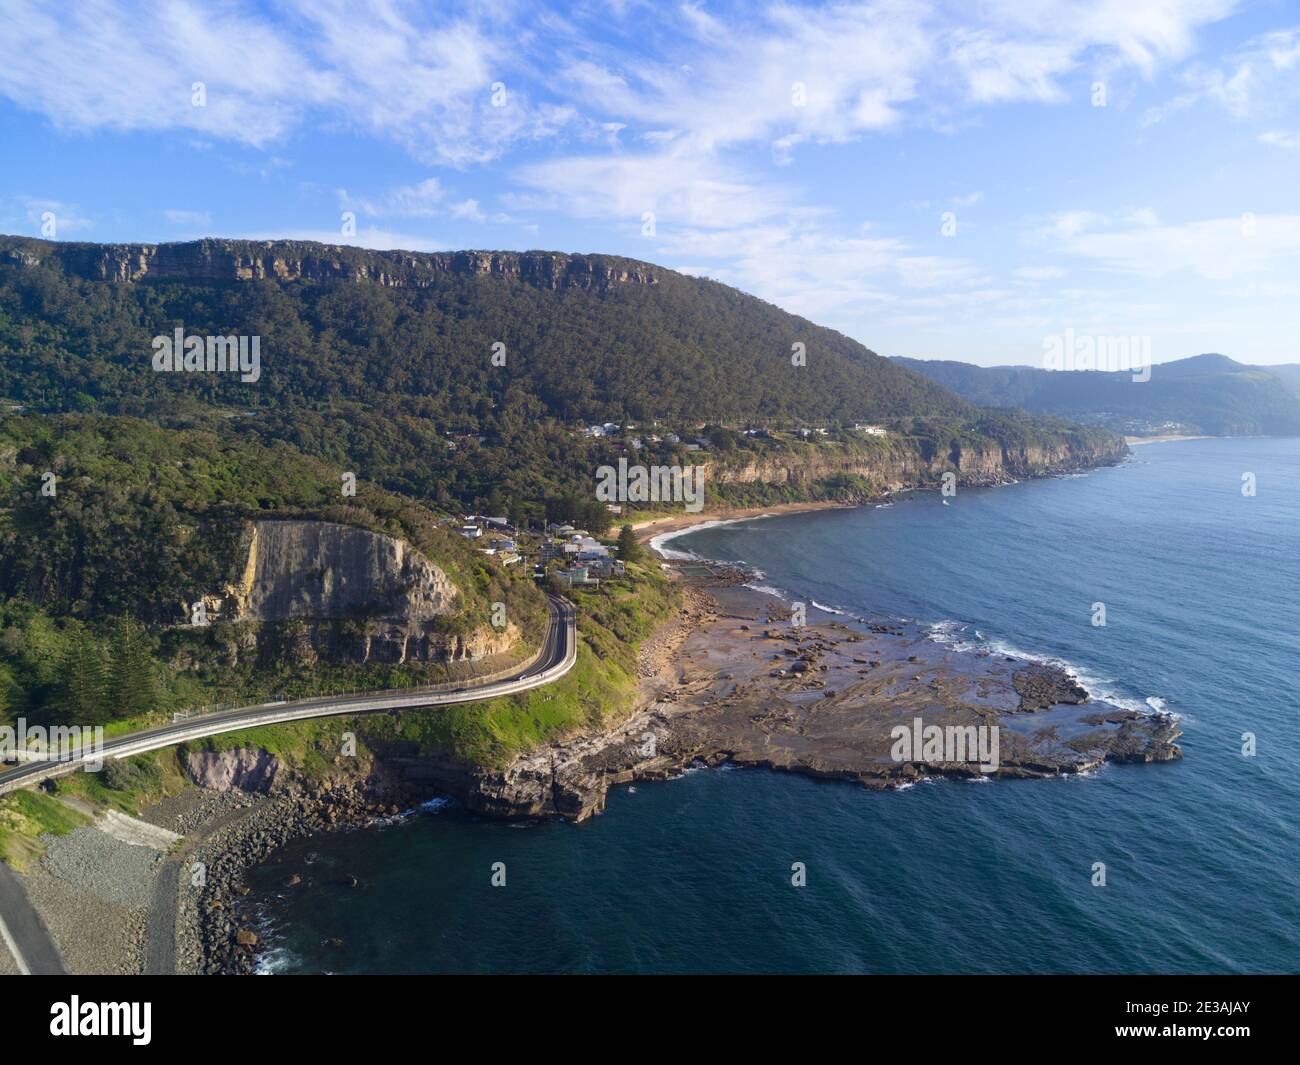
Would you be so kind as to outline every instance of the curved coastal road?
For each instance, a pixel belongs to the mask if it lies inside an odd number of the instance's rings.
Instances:
[[[330,716],[354,715],[482,701],[523,692],[556,681],[573,667],[577,651],[576,613],[573,604],[560,596],[548,596],[550,613],[546,636],[539,654],[516,673],[483,681],[455,682],[424,687],[262,704],[199,715],[170,724],[125,734],[104,743],[98,757],[118,759],[209,736],[267,725]],[[58,952],[17,879],[7,867],[0,862],[0,943],[7,947],[24,973],[60,973],[64,971]],[[0,794],[74,771],[97,757],[93,751],[61,761],[31,762],[0,772]]]
[[[576,617],[573,605],[561,596],[549,596],[550,618],[542,649],[537,657],[510,676],[483,681],[453,682],[422,687],[274,702],[197,715],[170,724],[121,735],[105,742],[99,755],[106,759],[119,759],[205,737],[272,724],[332,716],[354,715],[482,701],[518,693],[551,683],[568,672],[576,659]],[[96,756],[94,751],[59,761],[34,761],[0,772],[0,794],[74,771]]]

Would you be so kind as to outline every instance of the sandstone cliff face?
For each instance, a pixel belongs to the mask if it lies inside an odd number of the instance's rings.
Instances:
[[[968,487],[998,485],[1018,479],[1117,463],[1129,452],[1122,439],[1118,437],[1096,447],[1077,447],[1066,441],[1051,447],[1001,448],[996,447],[960,448],[926,457],[919,450],[901,441],[876,454],[855,455],[831,451],[742,462],[707,461],[706,480],[717,484],[769,483],[805,487],[836,474],[853,474],[867,479],[874,494],[935,485],[946,471],[956,472],[959,485]]]
[[[463,251],[440,253],[377,251],[300,241],[252,241],[209,239],[185,243],[105,245],[24,240],[3,250],[4,259],[27,267],[46,261],[58,263],[67,273],[92,280],[132,283],[143,281],[231,282],[268,278],[290,281],[369,281],[389,287],[430,287],[440,275],[483,276],[512,279],[546,289],[577,288],[602,290],[616,284],[658,284],[659,272],[648,264],[607,256],[589,256],[534,252]]]
[[[314,521],[264,521],[254,524],[243,580],[237,591],[240,619],[276,621],[288,618],[322,619],[351,617],[363,614],[412,622],[424,621],[454,609],[459,592],[446,574],[403,541],[352,526]]]
[[[367,662],[452,661],[481,658],[508,651],[518,634],[512,626],[501,632],[483,628],[467,634],[444,633],[431,623],[457,609],[460,591],[443,571],[402,540],[351,526],[324,521],[258,521],[249,527],[245,562],[238,582],[205,599],[210,621],[259,622],[265,635],[278,622],[297,621],[297,629],[281,635],[282,645],[271,650],[308,665],[318,654],[332,659]]]

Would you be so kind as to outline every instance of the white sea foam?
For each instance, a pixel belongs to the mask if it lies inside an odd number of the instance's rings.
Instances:
[[[663,546],[671,541],[688,534],[712,528],[730,525],[775,516],[771,514],[761,514],[741,518],[725,519],[712,519],[655,535],[648,542],[648,546],[666,560],[698,560],[702,557],[690,551],[669,548]]]
[[[1095,698],[1122,708],[1145,714],[1166,710],[1165,700],[1157,696],[1134,698],[1116,690],[1117,681],[1092,674],[1063,658],[1024,651],[1005,640],[985,638],[979,631],[957,621],[947,620],[929,625],[929,636],[934,640],[957,651],[985,650],[993,654],[1058,667],[1074,678]]]
[[[770,595],[783,601],[790,601],[790,595],[782,589],[756,582],[749,582],[743,586],[758,592]]]
[[[823,604],[814,599],[810,599],[811,605],[815,608],[826,613],[841,616],[853,617],[854,616],[851,612],[831,606]]]
[[[256,975],[273,975],[282,971],[291,971],[298,965],[298,959],[289,951],[285,948],[277,946],[266,951],[258,956],[256,966],[254,971]]]

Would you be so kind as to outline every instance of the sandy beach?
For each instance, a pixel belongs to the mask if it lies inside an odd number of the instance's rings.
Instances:
[[[1213,437],[1202,435],[1165,434],[1161,435],[1144,437],[1126,436],[1125,441],[1130,446],[1136,446],[1148,444],[1192,440],[1213,439]]]
[[[856,505],[830,501],[810,501],[745,508],[706,510],[696,513],[679,512],[635,521],[631,523],[639,541],[643,543],[667,533],[678,533],[696,526],[829,509],[840,509]]]

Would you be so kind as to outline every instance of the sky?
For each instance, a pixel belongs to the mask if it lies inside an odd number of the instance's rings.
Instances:
[[[92,0],[58,3],[0,0],[0,232],[75,241],[160,243],[208,236],[309,239],[379,248],[545,250],[620,254],[719,280],[849,335],[881,354],[1037,366],[1062,335],[1142,338],[1155,362],[1211,351],[1258,363],[1300,362],[1300,0],[885,0],[869,3],[428,2],[307,0],[277,3]]]

